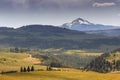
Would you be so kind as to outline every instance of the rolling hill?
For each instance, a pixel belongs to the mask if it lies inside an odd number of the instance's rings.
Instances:
[[[55,49],[29,49],[29,51],[21,52],[14,52],[10,50],[12,48],[8,49],[7,49],[3,48],[5,49],[0,49],[0,75],[2,71],[12,71],[10,70],[14,71],[15,70],[19,72],[20,71],[20,67],[26,67],[34,65],[34,66],[36,70],[43,69],[41,70],[46,70],[46,66],[48,66],[60,68],[75,68],[79,69],[84,67],[97,57],[101,55],[103,53],[90,53],[85,51],[79,50],[71,50]],[[23,50],[25,49],[20,49]]]
[[[20,70],[21,65],[23,67],[32,66],[32,65],[40,63],[40,60],[36,58],[29,57],[29,54],[23,53],[19,53],[5,52],[1,52],[0,50],[0,73],[3,71],[12,71],[10,70],[14,71],[15,70],[19,72]],[[38,67],[38,66],[35,65],[35,67],[39,68]]]
[[[33,56],[33,57],[37,58],[42,59],[43,62],[41,63],[44,65],[51,65],[51,67],[58,67],[62,68],[64,67],[75,68],[80,69],[81,66],[83,68],[84,67],[97,57],[101,55],[103,53],[90,53],[85,51],[79,50],[70,50],[56,49],[44,49],[42,50],[41,50],[36,53],[35,54],[35,50],[34,52],[30,52]]]
[[[86,67],[87,70],[91,70],[99,72],[105,72],[103,73],[110,72],[120,71],[120,49],[116,49],[118,50],[115,50],[109,53],[103,54],[94,60],[88,65]]]
[[[86,34],[88,33],[72,30],[67,29],[63,28],[60,28],[56,26],[44,25],[28,25],[26,26],[25,26],[18,28],[17,29],[4,27],[0,28],[0,46],[3,47],[15,47],[32,48],[42,48],[40,49],[54,48],[73,49],[83,49],[95,52],[107,52],[115,49],[120,47],[120,38],[118,37],[115,38],[113,37],[100,36],[92,34]]]
[[[119,37],[120,35],[120,29],[113,29],[109,30],[103,30],[91,31],[87,31],[86,33],[90,34],[94,34],[107,36],[112,37]]]

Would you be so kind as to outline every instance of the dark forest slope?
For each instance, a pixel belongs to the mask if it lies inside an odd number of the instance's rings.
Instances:
[[[71,30],[66,29],[53,26],[45,25],[27,25],[29,26],[24,26],[20,28],[15,29],[11,28],[0,28],[0,46],[10,47],[12,46],[17,47],[21,47],[38,48],[56,48],[73,49],[88,49],[100,51],[108,51],[113,49],[116,48],[120,47],[120,39],[119,37],[114,38],[110,37],[99,36],[91,34],[87,34],[83,32]]]
[[[104,54],[101,56],[92,61],[89,65],[87,65],[85,69],[90,70],[96,71],[99,72],[107,72],[116,71],[120,71],[120,49],[116,49],[118,50],[115,50],[109,53],[105,54]]]

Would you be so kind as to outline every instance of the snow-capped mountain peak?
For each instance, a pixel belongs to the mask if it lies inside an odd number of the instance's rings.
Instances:
[[[73,22],[63,24],[61,27],[73,30],[83,31],[87,31],[100,30],[106,30],[113,29],[117,29],[120,27],[114,26],[105,25],[99,24],[95,24],[90,22],[86,20],[81,18],[78,18],[72,21]]]
[[[70,29],[74,26],[85,25],[90,25],[94,24],[90,22],[81,18],[78,18],[72,21],[73,22],[63,24],[62,27]]]
[[[92,23],[88,21],[81,18],[78,18],[76,19],[71,22],[73,26],[74,25],[78,25],[83,24],[88,24],[86,25],[92,24]]]

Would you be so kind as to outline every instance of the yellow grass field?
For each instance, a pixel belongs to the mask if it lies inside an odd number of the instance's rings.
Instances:
[[[30,57],[29,54],[21,53],[0,53],[0,73],[2,71],[6,71],[15,70],[20,71],[20,67],[22,66],[23,67],[32,66],[33,65],[35,66],[33,67],[40,69],[38,68],[43,66],[34,65],[35,64],[41,63],[40,62],[40,60],[39,59]]]
[[[105,74],[93,72],[89,72],[75,71],[41,71],[37,72],[23,73],[16,73],[4,75],[0,75],[0,80],[120,80],[120,74],[118,73],[111,73]]]
[[[40,60],[36,58],[32,58],[29,54],[21,53],[23,54],[19,53],[0,53],[0,72],[3,71],[15,70],[19,71],[16,73],[4,74],[0,74],[0,80],[120,80],[120,73],[106,73],[108,74],[93,72],[83,72],[79,70],[69,69],[64,68],[60,69],[62,71],[46,71],[46,66],[36,65],[33,64],[37,64],[40,63]],[[24,73],[18,72],[20,71],[20,67],[22,66],[24,67],[31,66],[33,65],[34,65],[34,66],[36,70],[36,71],[32,72],[28,72]],[[69,51],[65,54],[71,54],[73,52],[88,55],[90,54],[88,53],[78,51]],[[39,70],[41,69],[45,71],[37,71],[39,69]],[[96,56],[97,56],[99,55],[93,54],[91,55]]]
[[[71,55],[74,54],[78,54],[82,56],[99,56],[103,54],[104,53],[92,53],[81,50],[67,50],[67,51],[63,53],[65,54]]]

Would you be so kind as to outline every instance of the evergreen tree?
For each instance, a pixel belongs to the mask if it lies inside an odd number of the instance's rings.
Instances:
[[[23,67],[21,67],[20,72],[24,72]]]
[[[28,65],[27,71],[30,72],[31,71],[29,66]]]
[[[25,66],[24,68],[24,72],[26,72],[27,71]]]
[[[33,65],[31,68],[31,71],[34,71],[35,70]]]

